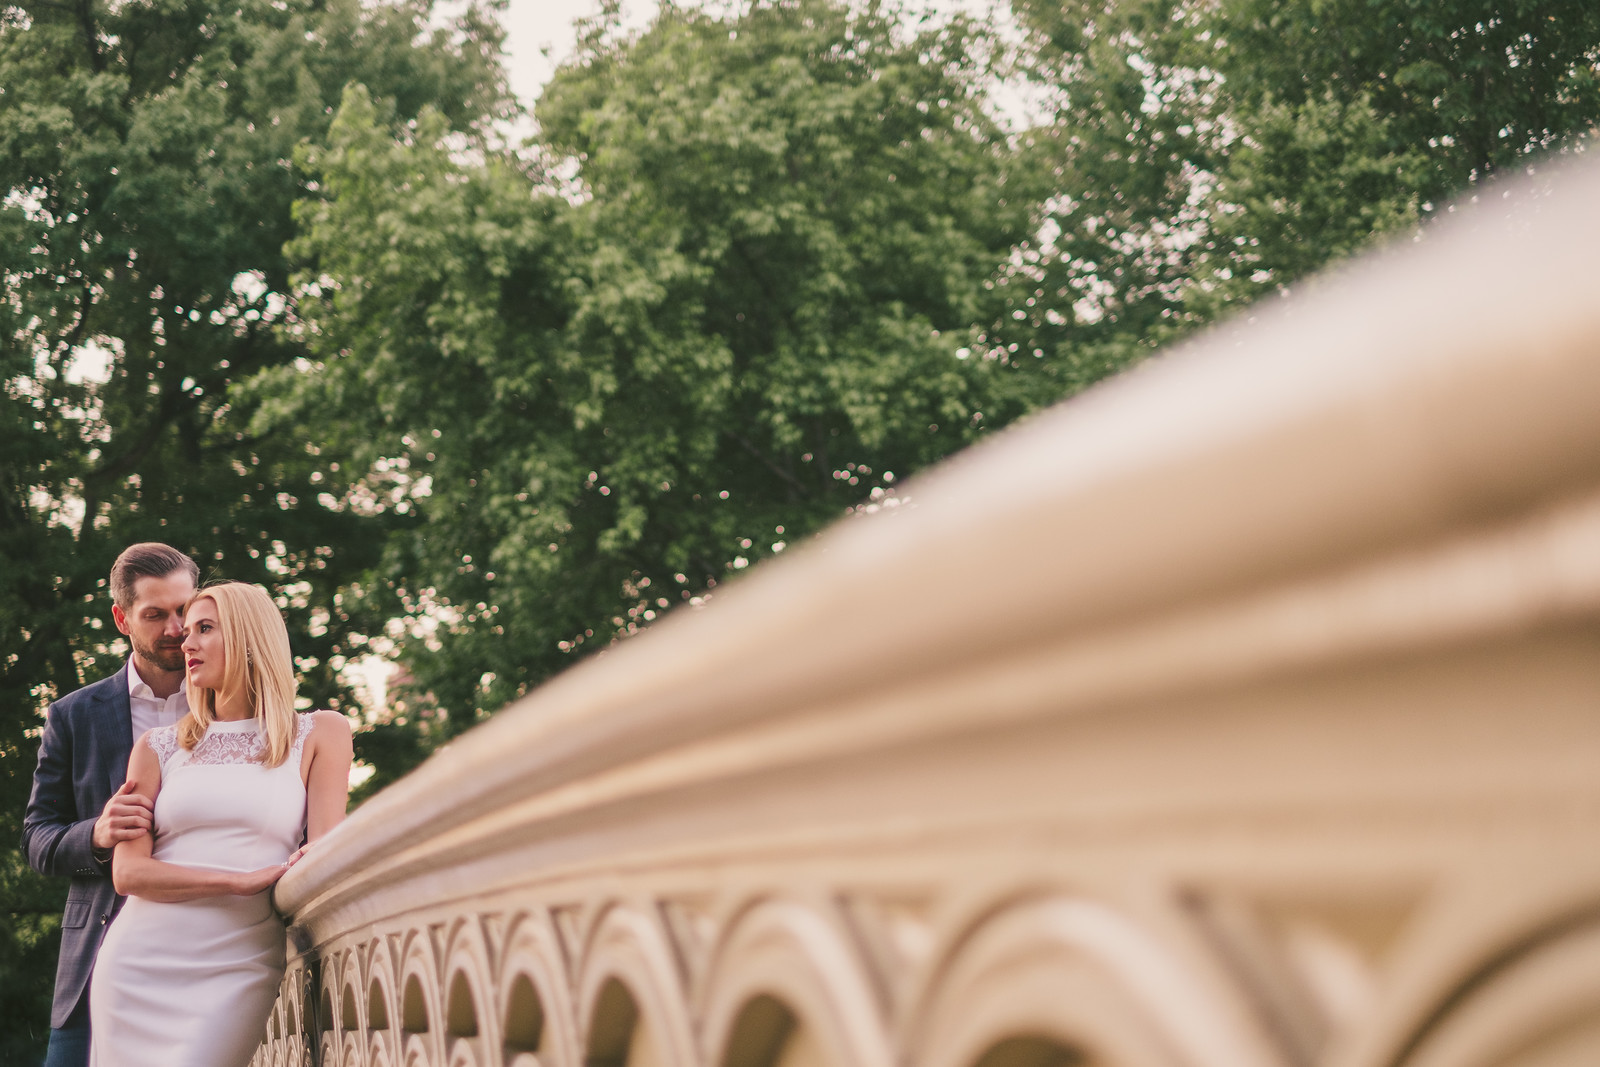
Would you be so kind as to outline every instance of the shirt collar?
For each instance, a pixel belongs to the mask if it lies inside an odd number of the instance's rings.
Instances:
[[[130,654],[127,673],[128,679],[128,690],[130,698],[155,701],[164,699],[156,696],[137,670],[137,654]],[[180,686],[175,695],[182,696],[186,699],[186,677],[180,682]]]

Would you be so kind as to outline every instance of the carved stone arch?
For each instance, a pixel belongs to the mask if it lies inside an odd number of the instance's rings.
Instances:
[[[286,1009],[285,998],[280,989],[280,995],[275,1001],[266,1025],[265,1047],[267,1051],[266,1062],[276,1065],[282,1061],[283,1037],[286,1027]]]
[[[363,998],[362,1017],[366,1026],[365,1038],[368,1058],[375,1066],[381,1059],[390,1067],[395,1067],[400,1061],[400,990],[396,963],[390,944],[381,936],[374,936],[361,947],[362,962],[359,995]]]
[[[343,1017],[343,992],[346,970],[355,964],[349,951],[328,950],[316,960],[314,973],[317,977],[317,1002],[313,1037],[318,1047],[317,1063],[326,1067],[339,1067],[361,1063],[361,1058],[351,1058],[346,1052],[343,1035],[349,1027]]]
[[[362,1033],[346,1031],[341,1034],[340,1053],[340,1058],[338,1062],[348,1067],[366,1067],[371,1061],[367,1054],[367,1047]]]
[[[347,944],[334,955],[337,964],[326,972],[323,979],[328,986],[333,1006],[335,1029],[341,1032],[359,1031],[364,1028],[361,999],[356,992],[361,986],[360,978],[362,967],[360,946]]]
[[[457,1062],[453,1048],[463,1043],[471,1046],[475,1054],[473,1062],[488,1059],[488,1050],[497,1049],[501,1043],[499,1022],[497,1018],[494,973],[491,951],[477,917],[469,915],[454,924],[449,933],[443,970],[442,1001],[442,1024],[444,1031],[444,1047],[450,1063]]]
[[[286,985],[275,1013],[276,1032],[275,1036],[276,1054],[279,1061],[286,1064],[299,1064],[302,1059],[299,1051],[292,1013],[292,1000],[294,995],[290,986]]]
[[[1021,900],[986,915],[960,935],[940,959],[910,1016],[905,1040],[909,1067],[972,1067],[980,1063],[1077,1063],[1123,1067],[1271,1067],[1279,1060],[1255,1032],[1233,1022],[1232,996],[1210,987],[1181,957],[1124,914],[1104,904],[1084,898],[1055,896]]]
[[[277,1056],[278,1050],[277,1044],[272,1035],[272,1015],[269,1014],[262,1044],[257,1048],[249,1062],[249,1067],[276,1067],[278,1060]]]
[[[1600,1063],[1600,918],[1593,918],[1533,937],[1523,948],[1491,964],[1461,987],[1451,991],[1396,1061],[1403,1067],[1512,1067]]]
[[[408,1034],[404,1041],[402,1067],[438,1067],[443,1061],[436,1058],[431,1043],[425,1040],[426,1035],[418,1034]]]
[[[612,906],[600,917],[587,941],[579,970],[577,1009],[584,1060],[592,1067],[699,1067],[688,1009],[672,950],[664,932],[652,915],[626,906]]]
[[[304,1003],[305,1016],[304,1020],[309,1039],[324,1050],[318,1056],[326,1055],[327,1043],[322,1039],[326,1036],[330,1038],[333,1024],[331,989],[324,984],[323,973],[331,971],[331,967],[325,969],[318,960],[312,971],[315,976],[315,983]]]
[[[510,1067],[520,1055],[534,1057],[541,1067],[581,1067],[583,1060],[577,1031],[576,1014],[560,938],[548,912],[542,910],[516,915],[506,937],[498,979],[495,1010],[501,1036],[504,1062]]]
[[[756,903],[735,917],[714,949],[700,1008],[705,1063],[714,1067],[770,1067],[778,1061],[818,1061],[842,1067],[894,1067],[895,1056],[869,973],[839,920],[797,900],[768,899]],[[815,1055],[800,1055],[801,1046],[815,1050]]]
[[[480,1058],[476,1051],[476,1047],[472,1042],[464,1040],[457,1040],[451,1044],[448,1059],[444,1061],[447,1067],[479,1067],[494,1062],[485,1058]]]
[[[313,1034],[311,1013],[312,1007],[305,999],[309,988],[308,973],[303,961],[297,961],[288,969],[288,980],[282,988],[284,994],[279,997],[285,1002],[284,1009],[282,1038],[285,1060],[293,1064],[309,1062],[311,1058]]]
[[[347,1065],[367,1063],[367,997],[363,995],[366,952],[361,944],[350,944],[339,954],[340,962],[333,997],[336,1015],[336,1029],[339,1039],[339,1063]]]
[[[313,991],[315,998],[311,1017],[313,1033],[331,1032],[335,1027],[336,993],[339,983],[342,963],[337,952],[318,953],[306,969],[313,978]]]
[[[342,1058],[342,1044],[339,1039],[339,1035],[333,1030],[319,1031],[315,1036],[319,1052],[314,1061],[320,1067],[342,1067],[345,1062]]]
[[[429,929],[416,928],[408,931],[402,948],[398,977],[398,1018],[391,1020],[391,1029],[399,1034],[400,1062],[407,1067],[430,1067],[444,1061],[444,1031],[443,998],[440,986],[440,968]]]
[[[369,1032],[365,1049],[366,1067],[396,1067],[398,1060],[394,1051],[395,1045],[390,1035],[386,1033],[379,1037],[375,1037]]]

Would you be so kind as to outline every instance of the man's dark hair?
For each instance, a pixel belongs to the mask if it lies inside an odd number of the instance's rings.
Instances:
[[[161,578],[180,570],[186,572],[192,581],[198,585],[199,569],[195,561],[185,553],[160,542],[145,542],[129,546],[119,555],[110,572],[110,590],[114,603],[126,613],[131,607],[135,598],[137,580],[144,577]]]

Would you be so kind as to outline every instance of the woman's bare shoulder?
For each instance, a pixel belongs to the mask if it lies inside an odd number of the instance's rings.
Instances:
[[[177,731],[177,724],[170,724],[147,729],[137,738],[134,745],[134,750],[143,749],[153,754],[163,766],[178,746]]]
[[[349,719],[340,712],[331,710],[317,710],[309,713],[311,717],[311,736],[324,736],[349,739],[352,731]]]
[[[127,779],[136,781],[136,788],[141,791],[158,788],[162,779],[166,762],[176,747],[175,731],[170,727],[157,727],[145,731],[134,743],[130,751]]]

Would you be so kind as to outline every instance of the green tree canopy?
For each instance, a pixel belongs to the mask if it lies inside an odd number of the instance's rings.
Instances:
[[[1029,230],[1035,205],[1010,191],[1015,157],[985,107],[982,30],[964,21],[909,27],[876,9],[855,15],[840,3],[806,0],[720,17],[669,8],[636,39],[597,24],[539,103],[539,167],[504,157],[462,159],[439,115],[402,138],[359,90],[346,97],[328,149],[311,157],[322,191],[302,206],[305,299],[318,364],[269,376],[259,426],[337,427],[339,461],[395,485],[425,519],[396,538],[368,593],[413,621],[407,665],[424,710],[446,735],[592,648],[704,594],[732,572],[810,533],[903,474],[948,453],[1015,410],[993,409],[992,366],[955,355],[993,300],[983,285]]]
[[[1486,177],[1533,164],[1546,151],[1570,148],[1600,120],[1600,7],[1576,0],[1014,0],[1013,8],[1029,35],[1020,64],[1052,94],[1049,121],[1029,135],[1040,165],[1053,175],[1055,196],[1039,253],[1013,280],[1048,313],[1029,310],[1025,329],[998,323],[994,335],[1047,353],[1038,371],[1066,391],[1115,370],[1228,309],[1281,289],[1389,233],[1408,231]]]
[[[18,1],[0,11],[0,499],[0,791],[0,910],[0,997],[7,1005],[0,1060],[37,1060],[54,968],[54,924],[66,886],[33,878],[16,847],[45,703],[115,669],[124,648],[109,623],[104,581],[115,554],[129,542],[160,538],[194,553],[207,573],[267,583],[287,605],[305,691],[321,706],[338,706],[343,696],[334,669],[343,651],[338,587],[376,559],[376,542],[354,515],[318,502],[330,479],[313,439],[251,432],[249,402],[229,393],[230,384],[301,355],[283,247],[294,231],[290,208],[307,180],[292,164],[296,147],[324,137],[345,84],[359,80],[401,121],[431,105],[468,131],[503,108],[498,25],[479,7],[433,31],[429,3],[363,4],[355,0],[153,0],[127,3]]]

